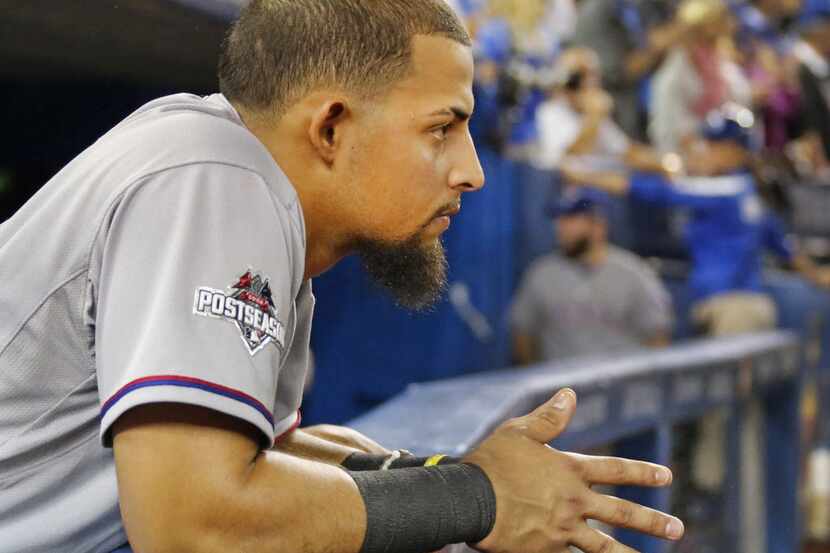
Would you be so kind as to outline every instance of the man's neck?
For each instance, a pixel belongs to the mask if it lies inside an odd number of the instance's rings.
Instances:
[[[608,245],[604,241],[595,245],[580,258],[579,262],[586,267],[590,269],[594,269],[602,265],[608,257]]]

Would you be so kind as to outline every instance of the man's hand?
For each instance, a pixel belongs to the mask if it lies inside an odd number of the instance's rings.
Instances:
[[[808,254],[799,251],[793,258],[791,262],[792,268],[804,278],[816,286],[828,289],[830,289],[830,265],[818,265]]]
[[[614,101],[610,94],[598,87],[588,87],[579,93],[577,100],[577,104],[580,111],[587,116],[592,117],[598,120],[603,120],[609,117],[614,107]]]
[[[626,485],[661,487],[672,483],[672,474],[668,468],[649,463],[613,458],[586,456],[558,451],[546,445],[565,430],[576,408],[576,396],[572,390],[562,390],[546,403],[528,415],[507,421],[463,461],[475,464],[482,468],[491,480],[496,494],[497,511],[494,529],[487,538],[475,545],[477,549],[490,553],[514,552],[533,553],[565,553],[572,544],[587,553],[633,553],[631,549],[587,525],[586,520],[591,519],[665,538],[680,539],[685,528],[678,519],[633,503],[595,492],[591,489],[592,485]]]

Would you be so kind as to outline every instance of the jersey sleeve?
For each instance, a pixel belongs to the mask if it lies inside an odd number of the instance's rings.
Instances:
[[[260,176],[248,170],[221,164],[202,163],[170,169],[149,177],[131,187],[113,214],[102,255],[96,307],[96,358],[101,406],[101,435],[104,445],[110,444],[109,429],[121,414],[136,406],[161,402],[202,406],[246,421],[261,431],[268,443],[273,443],[275,432],[291,422],[273,420],[279,374],[286,348],[286,330],[292,310],[297,267],[304,264],[295,247],[297,225]]]
[[[730,177],[698,178],[687,178],[676,181],[670,181],[658,174],[644,173],[634,173],[630,180],[629,195],[636,200],[649,203],[663,207],[682,207],[694,209],[704,209],[722,206],[724,202],[728,202],[743,191],[743,184],[739,181]]]

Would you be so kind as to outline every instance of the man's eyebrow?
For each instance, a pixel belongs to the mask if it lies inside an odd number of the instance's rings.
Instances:
[[[461,121],[465,121],[469,119],[472,114],[467,111],[458,107],[451,107],[438,110],[430,114],[431,116],[438,115],[452,115],[456,118]]]

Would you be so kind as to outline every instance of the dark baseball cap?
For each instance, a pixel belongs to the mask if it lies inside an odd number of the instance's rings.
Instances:
[[[578,188],[570,189],[565,192],[550,199],[545,207],[545,212],[549,217],[554,218],[571,215],[584,214],[593,214],[604,215],[608,204],[607,196],[598,190],[589,188],[580,187]]]

